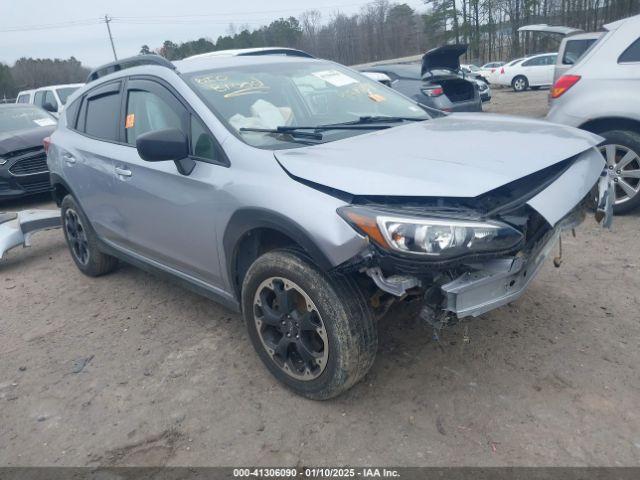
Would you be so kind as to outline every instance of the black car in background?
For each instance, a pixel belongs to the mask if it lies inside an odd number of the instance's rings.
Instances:
[[[442,46],[429,51],[422,57],[422,63],[410,64],[388,64],[364,67],[358,68],[362,72],[374,72],[387,74],[391,81],[391,87],[407,96],[424,105],[444,111],[469,112],[482,111],[482,102],[478,84],[474,79],[466,78],[461,74],[459,57],[467,51],[467,45],[460,44]]]
[[[56,127],[57,121],[52,115],[38,107],[22,104],[0,105],[0,201],[49,191],[51,188],[46,154],[43,143],[44,138],[50,135]]]

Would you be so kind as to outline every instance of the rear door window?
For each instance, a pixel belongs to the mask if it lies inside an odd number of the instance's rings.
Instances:
[[[640,62],[640,38],[638,38],[621,54],[618,60],[618,63],[625,63]]]
[[[29,102],[29,94],[24,94],[19,96],[16,103],[24,104],[28,104]]]
[[[119,141],[118,130],[118,126],[120,114],[121,101],[120,90],[120,84],[116,83],[101,87],[93,91],[88,94],[82,107],[84,118],[80,118],[78,122],[78,129],[88,135],[98,139],[113,142]]]

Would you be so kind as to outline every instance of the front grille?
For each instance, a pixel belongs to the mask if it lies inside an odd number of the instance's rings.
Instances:
[[[25,175],[29,175],[48,172],[47,161],[46,155],[43,149],[35,152],[30,152],[21,158],[10,167],[9,172],[14,175],[18,176]]]
[[[28,193],[40,193],[50,191],[51,187],[50,181],[48,180],[44,180],[36,182],[20,182],[20,186]]]

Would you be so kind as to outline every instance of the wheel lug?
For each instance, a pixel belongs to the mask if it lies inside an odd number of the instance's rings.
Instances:
[[[296,335],[296,339],[299,339],[299,335]]]
[[[613,180],[616,184],[618,182],[618,178],[614,178]]]
[[[616,172],[619,176],[621,174],[621,170],[617,170]]]
[[[287,333],[286,335],[289,339],[291,337],[291,333]]]
[[[614,167],[612,165],[609,165],[608,167],[611,171]]]

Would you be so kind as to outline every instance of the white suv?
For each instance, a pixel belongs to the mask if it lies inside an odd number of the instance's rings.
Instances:
[[[85,84],[79,83],[76,84],[70,84],[47,86],[32,90],[20,91],[17,97],[16,103],[34,104],[42,108],[58,118],[63,109],[68,97]]]
[[[604,137],[601,149],[607,160],[607,168],[615,186],[615,196],[614,213],[628,212],[640,204],[640,15],[603,26],[605,32],[595,44],[580,58],[576,64],[556,81],[550,93],[550,110],[547,120],[584,129]]]

